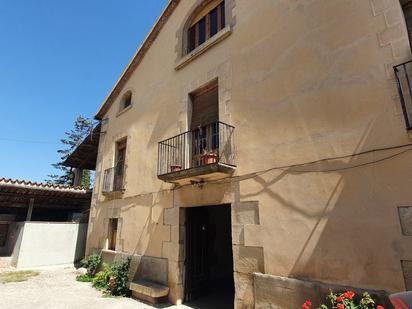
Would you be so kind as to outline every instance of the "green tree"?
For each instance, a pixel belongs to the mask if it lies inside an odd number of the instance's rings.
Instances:
[[[63,165],[63,163],[67,158],[74,150],[84,139],[90,132],[92,125],[92,121],[87,118],[82,116],[78,116],[74,123],[74,128],[68,132],[65,132],[65,137],[59,141],[64,145],[64,148],[57,151],[60,156],[61,160],[58,162],[51,165],[58,171],[54,174],[48,175],[47,183],[59,184],[68,185],[72,185],[74,177],[74,174],[71,168]],[[82,186],[86,188],[90,188],[91,182],[91,176],[89,170],[83,170]]]

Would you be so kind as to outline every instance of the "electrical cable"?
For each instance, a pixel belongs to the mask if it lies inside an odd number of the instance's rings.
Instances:
[[[251,179],[269,172],[271,171],[278,170],[287,171],[293,173],[327,173],[347,170],[379,163],[399,156],[412,150],[412,147],[386,157],[370,161],[363,163],[334,169],[316,170],[292,170],[296,168],[325,162],[359,156],[375,152],[399,149],[412,146],[412,143],[406,144],[372,149],[356,153],[340,156],[329,158],[325,158],[313,161],[303,163],[288,165],[274,167],[250,173],[242,175],[230,176],[215,180],[211,180],[193,184],[192,183],[180,185],[176,184],[174,188],[144,193],[131,196],[132,197],[136,197],[175,191],[185,187],[194,186],[202,186],[210,184],[217,184],[238,182]]]
[[[0,141],[12,142],[21,143],[41,144],[62,145],[63,143],[54,142],[44,141],[28,140],[16,139],[8,138],[4,138],[0,137]]]

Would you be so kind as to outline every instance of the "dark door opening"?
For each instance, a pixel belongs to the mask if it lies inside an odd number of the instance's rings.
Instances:
[[[194,308],[217,308],[228,309],[233,308],[234,296],[233,261],[231,231],[231,209],[230,205],[222,205],[218,206],[196,207],[186,209],[186,230],[185,293],[185,301],[189,303]]]

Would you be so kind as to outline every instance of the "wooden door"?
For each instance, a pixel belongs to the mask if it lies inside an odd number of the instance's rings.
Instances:
[[[217,122],[219,118],[218,115],[218,88],[216,84],[202,91],[192,95],[192,111],[191,124],[190,129],[194,130],[214,122]]]
[[[115,165],[114,184],[114,191],[119,191],[123,190],[123,184],[125,167],[126,145],[126,140],[123,140],[119,142],[118,141],[117,145]]]
[[[217,155],[217,146],[216,139],[218,127],[218,89],[217,85],[213,85],[200,92],[192,96],[192,111],[191,124],[190,128],[192,132],[192,141],[191,166],[194,167],[205,165],[203,158],[204,154],[213,154]]]
[[[207,289],[209,274],[209,260],[208,248],[210,240],[210,233],[209,218],[207,210],[205,207],[200,207],[196,208],[190,208],[186,210],[186,262],[185,260],[186,270],[185,301],[189,302],[196,298]]]

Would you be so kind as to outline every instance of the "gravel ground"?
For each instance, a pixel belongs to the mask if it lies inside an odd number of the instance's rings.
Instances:
[[[102,293],[91,287],[90,283],[77,282],[75,279],[76,276],[74,268],[67,268],[63,269],[41,269],[39,275],[24,282],[14,283],[0,284],[0,308],[5,309],[13,308],[48,309],[81,309],[85,308],[114,309],[150,309],[155,307],[150,306],[129,298],[117,297],[103,297]],[[166,306],[162,308],[178,309],[188,309],[191,307],[183,306]]]

